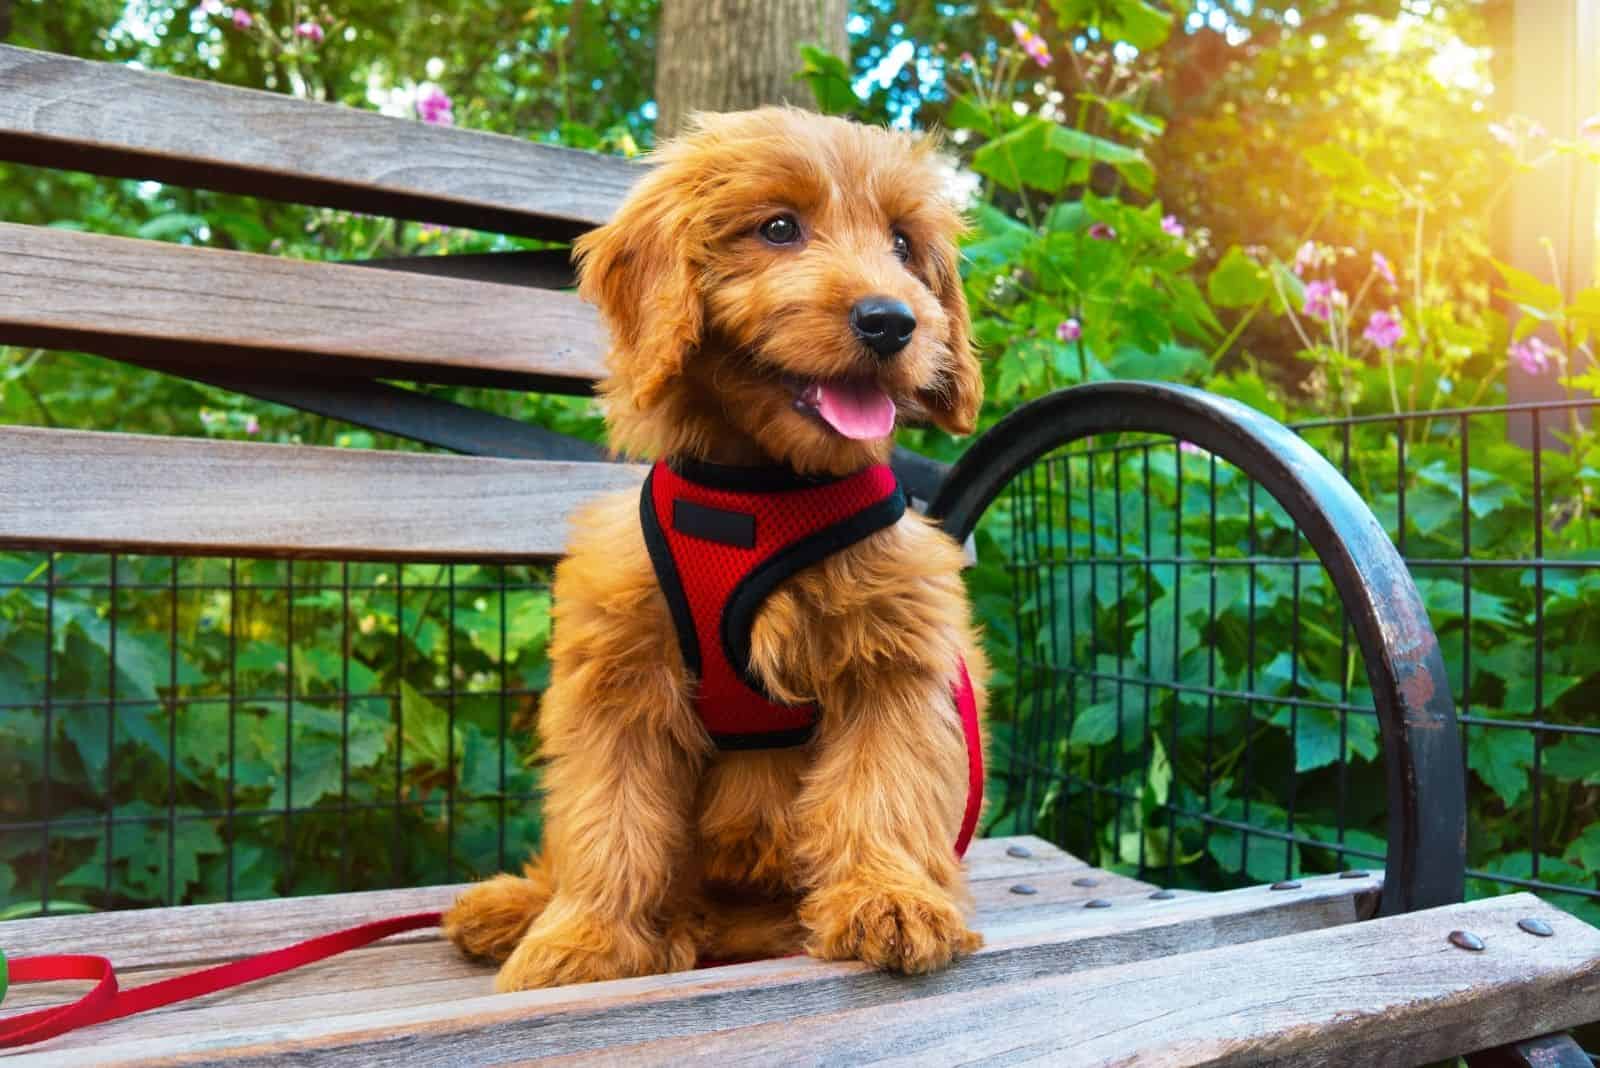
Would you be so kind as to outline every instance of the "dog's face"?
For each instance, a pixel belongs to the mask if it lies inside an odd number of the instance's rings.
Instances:
[[[810,473],[844,473],[886,458],[896,420],[930,420],[954,433],[971,432],[981,399],[982,378],[970,351],[967,311],[958,270],[959,213],[943,192],[944,177],[928,142],[910,136],[786,108],[701,117],[693,131],[659,151],[656,168],[639,182],[612,222],[578,241],[581,293],[598,304],[611,332],[610,377],[602,387],[615,444],[629,452],[720,459],[770,458]]]

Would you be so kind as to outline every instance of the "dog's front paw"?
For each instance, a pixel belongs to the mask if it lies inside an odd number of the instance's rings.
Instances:
[[[544,885],[531,879],[507,874],[501,874],[476,884],[464,891],[442,918],[442,932],[465,956],[499,962],[506,961],[548,903],[549,894]]]
[[[518,944],[497,975],[495,987],[499,993],[584,983],[691,969],[697,956],[691,932],[675,929],[670,936],[642,938],[625,935],[619,928],[584,920],[558,926],[536,925]]]
[[[968,928],[964,917],[953,900],[935,887],[920,888],[876,886],[869,883],[851,883],[815,892],[804,904],[801,918],[812,934],[805,948],[814,956],[831,960],[858,959],[888,970],[918,975],[940,969],[957,957],[976,951],[982,944],[982,936]]]

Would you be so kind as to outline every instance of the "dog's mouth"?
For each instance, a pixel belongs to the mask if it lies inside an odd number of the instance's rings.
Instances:
[[[785,380],[793,392],[795,410],[818,420],[843,437],[858,440],[880,439],[889,436],[894,429],[896,410],[895,402],[877,381],[869,377],[847,377],[824,379],[803,379],[790,377]]]

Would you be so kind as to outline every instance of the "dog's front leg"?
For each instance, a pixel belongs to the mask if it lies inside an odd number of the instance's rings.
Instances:
[[[541,708],[542,749],[546,756],[545,858],[556,879],[554,895],[506,961],[495,981],[498,991],[513,991],[692,968],[696,950],[686,932],[668,925],[668,899],[685,858],[690,832],[690,812],[700,760],[675,738],[662,709],[684,700],[671,683],[620,668],[609,678],[591,662],[554,679]]]
[[[808,930],[807,952],[825,959],[859,959],[890,970],[916,974],[935,970],[982,945],[981,936],[968,928],[962,906],[967,899],[962,868],[953,848],[967,789],[965,741],[948,683],[927,670],[878,666],[872,673],[843,681],[825,701],[818,756],[801,801],[800,855],[812,890],[801,906],[801,920]]]

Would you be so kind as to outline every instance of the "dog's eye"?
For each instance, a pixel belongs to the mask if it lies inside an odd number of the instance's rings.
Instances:
[[[896,230],[892,236],[892,247],[893,253],[901,262],[907,262],[911,255],[910,243],[907,237]]]
[[[765,222],[760,226],[758,232],[764,240],[773,245],[787,245],[796,242],[800,235],[800,228],[794,217],[787,215],[780,215]]]

